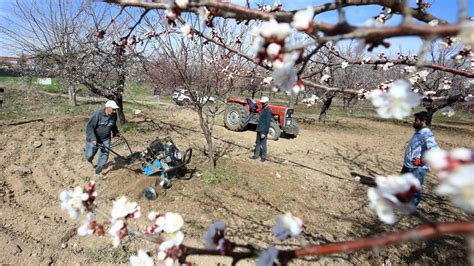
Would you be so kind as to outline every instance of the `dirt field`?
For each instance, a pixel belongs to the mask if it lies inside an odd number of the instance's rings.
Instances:
[[[171,105],[160,105],[142,109],[141,115],[134,115],[132,110],[126,110],[131,123],[125,135],[136,152],[157,137],[171,135],[180,149],[193,148],[195,152],[191,166],[197,168],[197,173],[189,180],[175,180],[171,189],[161,193],[156,201],[148,201],[142,197],[142,190],[153,182],[153,178],[147,177],[139,171],[139,165],[117,168],[111,155],[106,180],[97,180],[99,197],[97,203],[106,211],[110,210],[112,200],[123,194],[138,202],[145,214],[150,210],[179,212],[185,220],[185,244],[203,247],[201,236],[212,221],[220,219],[227,222],[229,238],[240,243],[253,243],[262,248],[272,241],[279,247],[294,248],[299,244],[296,240],[279,242],[270,234],[275,215],[290,212],[303,219],[305,226],[303,237],[310,244],[322,244],[406,229],[419,225],[420,221],[413,217],[404,217],[396,226],[385,226],[368,207],[367,188],[376,174],[397,174],[401,168],[403,148],[413,131],[409,123],[360,119],[330,118],[326,124],[303,124],[297,138],[269,142],[269,161],[263,163],[249,159],[255,136],[254,131],[232,132],[220,126],[215,129],[216,141],[226,140],[234,143],[229,154],[219,160],[219,180],[212,179],[207,171],[207,162],[201,152],[204,142],[194,115],[190,110]],[[123,248],[113,249],[108,238],[76,236],[77,223],[71,220],[60,208],[59,195],[62,190],[85,185],[94,172],[82,160],[85,135],[84,128],[90,114],[98,105],[83,105],[79,111],[48,112],[52,105],[62,103],[62,99],[54,99],[38,93],[28,97],[6,96],[5,105],[12,104],[21,105],[25,111],[37,110],[40,121],[17,125],[9,125],[13,122],[32,118],[0,121],[0,170],[2,174],[0,178],[0,263],[17,265],[74,264],[126,264],[130,255],[135,254],[138,248],[150,248],[150,244],[128,238],[124,242]],[[291,263],[301,265],[340,264],[391,264],[454,265],[467,264],[464,238],[457,236],[447,236],[438,240],[392,246],[383,249],[296,260]],[[420,205],[420,211],[431,219],[439,221],[467,220],[474,218],[455,208],[447,201],[432,192],[438,181],[430,174],[427,178],[424,199]],[[433,130],[440,145],[447,150],[461,146],[474,148],[474,125],[452,126],[434,126]],[[220,258],[193,257],[189,259],[199,265],[223,263],[230,264],[229,260]],[[145,219],[140,219],[136,226],[143,230]],[[123,144],[115,147],[120,152],[127,153]],[[238,264],[254,264],[249,261]],[[155,123],[148,121],[151,116]]]

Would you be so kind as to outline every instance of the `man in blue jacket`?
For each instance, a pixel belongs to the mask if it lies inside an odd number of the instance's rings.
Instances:
[[[115,101],[110,100],[105,103],[105,108],[101,108],[95,111],[87,124],[86,129],[85,158],[90,164],[100,147],[100,152],[95,171],[95,177],[104,177],[101,173],[107,161],[108,157],[111,137],[121,137],[116,124],[117,122],[117,117],[116,110],[119,108]]]
[[[257,159],[260,155],[261,151],[261,161],[264,162],[267,157],[267,136],[269,131],[270,125],[272,118],[272,110],[268,106],[269,99],[267,96],[263,96],[260,101],[262,105],[262,109],[260,113],[259,119],[256,131],[257,131],[256,143],[255,152],[251,159]]]
[[[431,124],[431,115],[427,112],[423,111],[415,114],[414,117],[415,117],[413,125],[415,132],[409,141],[406,148],[404,158],[404,163],[400,174],[411,173],[420,181],[420,185],[423,186],[424,178],[428,171],[428,167],[422,162],[422,157],[427,150],[439,148],[434,136],[429,127]],[[412,198],[411,202],[416,206],[420,203],[422,187]]]

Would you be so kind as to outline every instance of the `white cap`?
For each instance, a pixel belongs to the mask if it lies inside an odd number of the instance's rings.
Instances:
[[[111,100],[110,100],[106,102],[105,107],[109,107],[113,109],[119,109],[119,107],[116,103],[115,101]]]
[[[261,103],[268,103],[269,102],[269,98],[267,96],[263,96],[260,100]]]

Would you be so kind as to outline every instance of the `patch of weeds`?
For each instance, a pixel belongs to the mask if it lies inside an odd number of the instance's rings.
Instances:
[[[105,262],[110,263],[128,263],[129,261],[130,256],[133,255],[133,254],[125,249],[119,248],[114,248],[110,246],[100,249],[86,249],[84,252],[89,261],[95,263],[101,263]]]
[[[235,164],[232,160],[228,159],[219,160],[215,170],[213,171],[209,169],[204,171],[202,178],[204,182],[210,184],[226,182],[227,183],[236,184],[238,181],[238,176],[239,172],[235,170],[236,168]]]

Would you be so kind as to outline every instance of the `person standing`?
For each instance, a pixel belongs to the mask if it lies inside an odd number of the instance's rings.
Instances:
[[[263,96],[260,101],[262,107],[259,118],[258,124],[256,129],[257,133],[256,142],[255,152],[251,159],[258,159],[261,154],[261,161],[264,162],[267,158],[267,142],[268,134],[272,117],[272,111],[268,105],[269,99],[267,96]]]
[[[117,122],[117,115],[116,110],[119,108],[115,101],[110,100],[105,103],[105,108],[100,108],[93,113],[87,124],[86,129],[85,158],[90,164],[100,147],[100,152],[97,164],[95,170],[95,177],[104,177],[101,173],[107,161],[111,142],[111,137],[121,137],[116,124]]]
[[[414,114],[414,121],[413,125],[415,132],[409,141],[405,151],[403,167],[402,166],[401,174],[407,173],[411,173],[419,180],[421,187],[419,191],[415,193],[411,201],[416,206],[421,202],[421,193],[425,176],[428,172],[428,168],[423,161],[423,156],[426,151],[432,149],[438,149],[439,147],[432,132],[429,127],[431,124],[431,116],[428,112],[424,111]]]
[[[160,89],[157,87],[155,87],[154,92],[154,96],[156,100],[157,103],[161,102],[160,101],[161,89]]]

